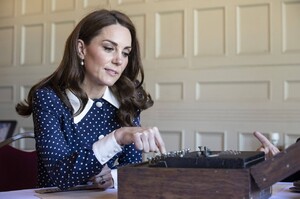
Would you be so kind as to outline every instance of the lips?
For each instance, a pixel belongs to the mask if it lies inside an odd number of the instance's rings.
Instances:
[[[118,72],[114,70],[106,68],[105,67],[106,72],[112,76],[114,76],[118,74]]]

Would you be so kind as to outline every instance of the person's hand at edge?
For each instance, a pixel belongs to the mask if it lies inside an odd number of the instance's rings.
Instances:
[[[271,143],[263,134],[257,131],[256,131],[253,133],[256,138],[258,139],[261,144],[261,146],[256,150],[259,151],[263,151],[265,153],[268,158],[272,157],[278,153],[280,152],[278,148]]]

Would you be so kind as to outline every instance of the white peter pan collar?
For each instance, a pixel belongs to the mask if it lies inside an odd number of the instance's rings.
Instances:
[[[107,87],[102,98],[103,99],[104,99],[111,104],[117,108],[121,107],[120,106],[120,104],[116,97],[113,94],[111,90]],[[77,112],[80,106],[80,100],[68,89],[66,89],[66,93],[69,100],[74,110],[74,112]],[[92,106],[94,102],[93,100],[89,98],[87,103],[85,107],[82,112],[78,115],[74,117],[74,123],[77,123],[81,121],[82,119],[88,112]]]

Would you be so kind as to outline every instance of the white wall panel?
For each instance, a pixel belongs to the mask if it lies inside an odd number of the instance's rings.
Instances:
[[[239,146],[238,150],[243,151],[251,151],[256,149],[260,147],[261,145],[255,137],[254,137],[252,132],[241,132],[238,134],[239,138]],[[268,138],[269,138],[268,134],[264,133],[263,134]]]
[[[285,81],[284,90],[285,88],[284,93],[284,100],[287,101],[296,101],[300,102],[300,80],[295,80],[297,81]]]
[[[0,54],[0,67],[4,67],[11,66],[13,65],[14,57],[15,53],[14,48],[15,41],[14,36],[15,30],[13,26],[8,26],[10,27],[0,27],[0,45],[2,49],[1,53]]]
[[[265,101],[270,100],[270,82],[266,81],[228,81],[216,82],[210,81],[212,82],[197,82],[196,93],[196,99],[199,101],[234,101],[238,102],[253,101],[251,102],[260,101]]]
[[[123,5],[129,4],[144,3],[147,1],[145,0],[118,0],[119,5],[120,4],[125,4]]]
[[[157,83],[156,86],[155,99],[158,101],[182,101],[184,96],[183,95],[184,91],[183,90],[183,83],[179,82],[167,82],[163,83]]]
[[[137,15],[130,15],[130,18],[134,24],[136,28],[137,32],[137,36],[139,41],[141,53],[142,58],[145,58],[146,50],[146,15],[144,14],[139,14],[141,15],[135,14]]]
[[[257,5],[247,5],[239,6],[237,10],[237,54],[250,54],[255,53],[259,54],[264,53],[270,53],[270,9],[268,4],[261,4]]]
[[[156,14],[156,58],[162,59],[165,58],[174,58],[183,57],[185,52],[184,51],[185,35],[184,12],[182,11],[172,11],[170,12],[160,12]]]
[[[0,13],[0,18],[13,17],[15,12],[15,2],[11,0],[1,0]]]
[[[165,142],[166,146],[168,146],[168,151],[176,151],[184,149],[184,133],[183,131],[165,130],[161,130],[160,132],[162,135],[162,137]]]
[[[109,0],[83,0],[83,5],[84,3],[83,7],[86,8],[92,8],[106,6],[109,4]]]
[[[50,43],[51,41],[51,63],[59,63],[61,60],[64,50],[65,46],[65,42],[67,39],[69,35],[75,26],[75,22],[73,21],[62,21],[60,22],[56,22],[52,24],[51,38]]]
[[[43,24],[34,24],[30,25],[25,25],[22,27],[21,48],[21,54],[20,61],[21,65],[35,65],[42,64],[44,56],[43,57],[44,47],[44,35]]]
[[[20,98],[17,100],[23,100],[27,99],[28,94],[32,86],[33,85],[23,85],[25,86],[21,86],[20,89]]]
[[[284,136],[284,146],[289,146],[295,143],[296,141],[299,137],[299,131],[294,134],[290,133],[286,133]]]
[[[43,13],[44,4],[44,0],[20,0],[21,4],[22,15],[32,15],[39,14]]]
[[[196,132],[195,146],[197,147],[202,146],[202,150],[204,146],[208,147],[210,150],[215,151],[221,151],[226,150],[226,132],[198,132],[197,134]],[[198,148],[197,148],[193,150],[198,150]]]
[[[76,5],[76,1],[74,0],[62,0],[64,1],[58,0],[51,0],[51,4],[52,4],[51,8],[52,12],[53,12],[70,11],[75,9]]]
[[[195,18],[194,25],[195,32],[194,35],[194,56],[212,56],[210,55],[219,56],[225,56],[225,50],[226,43],[225,39],[226,37],[225,28],[225,8],[222,7],[220,8],[198,9],[193,12],[195,13],[194,20]],[[206,20],[209,18],[211,20]]]
[[[2,85],[4,86],[0,86],[0,103],[10,103],[14,102],[14,90],[15,90],[13,86],[6,86]]]
[[[299,21],[300,17],[300,1],[290,1],[286,2],[283,2],[282,13],[284,14],[282,15],[283,25],[282,29],[283,35],[283,52],[286,53],[300,52],[300,41],[299,37],[300,33],[300,25]]]

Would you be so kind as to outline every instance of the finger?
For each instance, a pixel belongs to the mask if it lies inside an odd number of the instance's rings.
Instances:
[[[151,128],[149,135],[148,133],[149,147],[149,152],[158,152],[159,150],[157,146],[156,147],[155,137],[155,133]]]
[[[261,143],[264,147],[267,147],[272,146],[271,142],[261,133],[256,131],[255,130],[254,135]]]
[[[143,145],[143,151],[145,152],[149,152],[149,146],[148,133],[144,132],[143,132],[140,137]]]
[[[268,155],[267,153],[268,158],[271,158],[279,152],[278,148],[277,150],[274,148],[270,148],[269,151]],[[277,153],[277,151],[278,151],[278,152]]]
[[[270,152],[272,155],[273,156],[280,152],[278,148],[276,147],[271,147],[270,150]]]
[[[109,174],[99,176],[94,179],[94,182],[98,183],[103,184],[107,181],[108,181],[112,180],[112,176],[111,173],[107,173]]]
[[[106,174],[108,175],[103,175],[102,178],[102,180],[107,181],[111,180],[112,179],[112,175],[110,174]]]
[[[155,137],[156,145],[158,148],[160,152],[160,153],[165,154],[166,154],[166,151],[165,144],[161,136],[157,127],[152,128],[154,129],[155,133]]]
[[[133,143],[134,143],[136,148],[139,150],[143,150],[143,144],[140,137],[141,135],[141,133],[135,133],[133,136]]]

